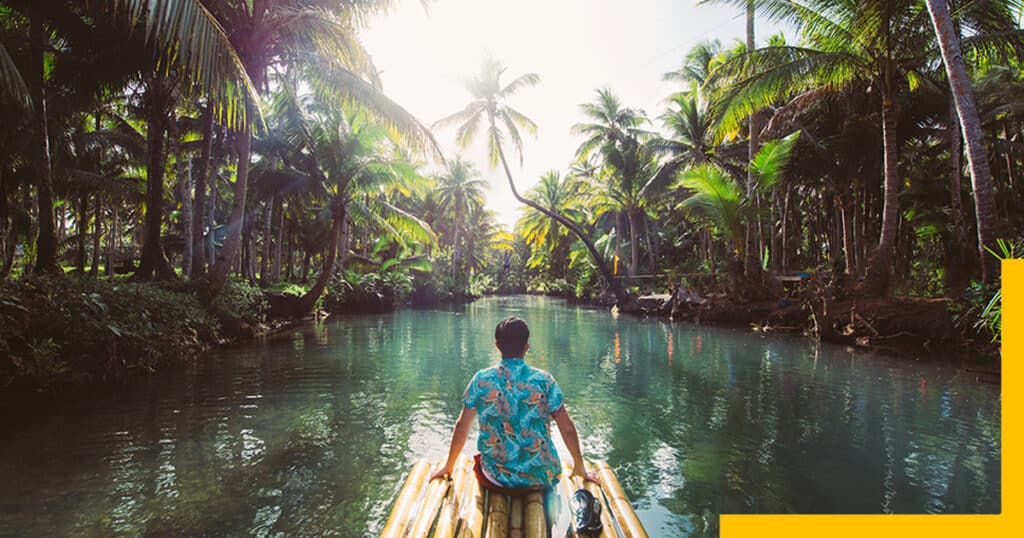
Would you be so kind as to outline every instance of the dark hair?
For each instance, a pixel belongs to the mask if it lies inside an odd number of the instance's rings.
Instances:
[[[511,316],[501,321],[497,326],[495,330],[495,340],[503,358],[521,358],[524,354],[526,345],[529,337],[529,329],[525,321],[517,317]]]

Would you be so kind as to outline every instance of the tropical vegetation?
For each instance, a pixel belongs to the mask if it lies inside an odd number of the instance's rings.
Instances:
[[[973,303],[953,314],[997,319],[998,244],[1012,244],[1023,235],[1024,35],[1020,27],[1021,2],[720,0],[748,15],[745,41],[697,43],[665,77],[676,86],[653,115],[623,102],[611,87],[580,98],[577,152],[539,178],[513,178],[509,158],[523,160],[523,136],[537,136],[536,123],[514,103],[518,94],[544,91],[538,74],[511,75],[501,62],[489,57],[466,83],[469,103],[429,128],[388,96],[357,30],[393,3],[386,0],[112,0],[91,2],[4,0],[0,2],[0,246],[1,381],[87,370],[95,374],[155,365],[171,354],[189,355],[229,334],[256,332],[269,319],[295,319],[320,310],[346,312],[471,299],[483,293],[541,292],[617,304],[622,311],[638,310],[638,295],[684,289],[741,303],[816,303],[827,286],[828,299],[926,297]],[[523,212],[512,230],[501,226],[486,205],[487,175],[499,165]],[[56,358],[72,352],[72,337],[87,329],[99,332],[81,352],[94,360],[90,368],[67,368]],[[440,153],[438,140],[453,137],[462,148],[482,139],[488,151],[486,163]],[[756,20],[774,20],[793,32],[757,42],[753,28]],[[120,358],[139,352],[151,358],[95,363],[116,341]],[[974,319],[960,325],[974,332],[997,331],[998,324]],[[150,332],[161,326],[176,343],[157,345]],[[809,277],[819,283],[796,291],[781,284]]]

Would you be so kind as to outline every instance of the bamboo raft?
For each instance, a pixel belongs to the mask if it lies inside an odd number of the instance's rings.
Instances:
[[[462,455],[449,480],[441,478],[426,482],[433,466],[426,460],[420,460],[412,468],[396,499],[381,535],[387,538],[549,538],[549,525],[542,493],[511,497],[493,494],[481,488],[473,472],[471,459]],[[601,480],[601,485],[586,482],[585,486],[602,504],[601,517],[603,530],[596,538],[647,538],[647,534],[624,493],[613,469],[604,462],[597,462],[587,467]],[[569,500],[580,485],[580,478],[570,484],[568,466],[563,462],[563,478],[554,492],[561,497],[563,519],[569,522]],[[569,536],[576,538],[576,534],[570,531]]]

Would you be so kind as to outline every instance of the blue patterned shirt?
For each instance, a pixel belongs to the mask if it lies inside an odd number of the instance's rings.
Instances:
[[[550,486],[558,482],[561,470],[560,460],[551,439],[549,425],[550,414],[562,407],[563,395],[555,379],[547,371],[529,366],[521,359],[503,359],[499,365],[477,372],[467,387],[464,396],[464,407],[476,409],[480,430],[477,447],[481,455],[481,464],[485,473],[507,487],[523,487]]]

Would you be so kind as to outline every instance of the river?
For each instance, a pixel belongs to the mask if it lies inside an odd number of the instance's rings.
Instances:
[[[440,459],[445,453],[464,387],[474,372],[497,361],[492,329],[500,319],[511,314],[525,318],[533,331],[527,361],[550,371],[561,385],[588,458],[609,461],[652,537],[716,535],[718,513],[993,513],[1000,512],[1000,388],[939,362],[876,356],[796,337],[764,336],[742,330],[621,317],[543,297],[490,297],[453,310],[404,310],[388,315],[335,317],[246,345],[215,350],[190,366],[160,372],[130,386],[43,409],[5,409],[0,436],[0,535],[307,535],[376,536],[408,467],[418,458]],[[475,448],[475,432],[465,451]]]

